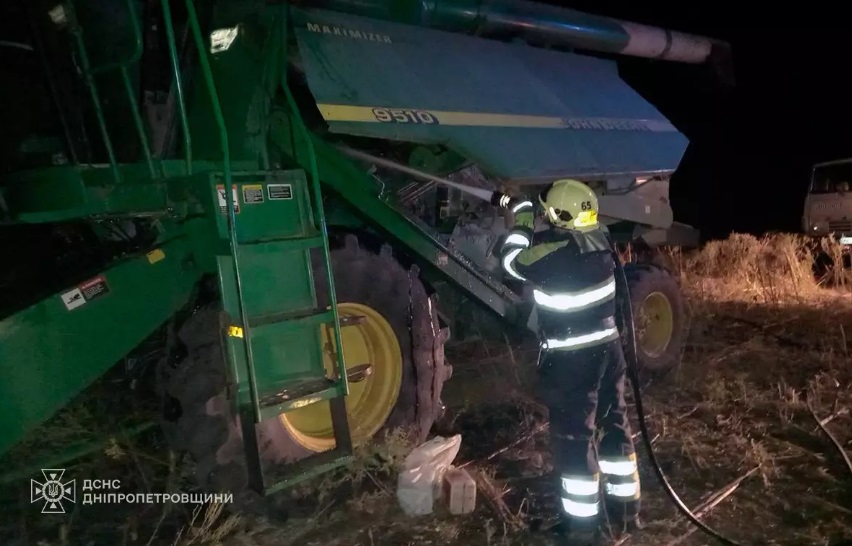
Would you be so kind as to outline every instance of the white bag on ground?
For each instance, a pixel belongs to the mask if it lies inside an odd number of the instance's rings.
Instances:
[[[440,496],[440,485],[444,474],[455,458],[460,448],[461,435],[457,435],[447,438],[439,436],[417,447],[406,457],[403,468],[398,477],[397,495],[401,508],[409,515],[423,515],[432,513],[434,501]]]

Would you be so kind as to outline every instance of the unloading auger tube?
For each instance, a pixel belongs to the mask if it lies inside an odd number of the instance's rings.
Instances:
[[[444,0],[436,1],[404,0],[301,0],[297,4],[368,17],[456,32],[462,32],[486,37],[519,38],[541,45],[579,49],[692,64],[714,63],[724,72],[729,70],[730,48],[726,42],[714,39],[582,12],[567,8],[522,0]]]

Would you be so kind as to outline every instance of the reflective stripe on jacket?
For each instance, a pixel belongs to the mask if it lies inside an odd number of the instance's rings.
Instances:
[[[608,342],[618,338],[618,331],[615,325],[615,265],[607,239],[601,230],[583,233],[555,228],[533,235],[533,208],[532,203],[516,217],[516,226],[508,235],[502,249],[503,267],[510,276],[531,283],[537,310],[539,329],[543,339],[543,348],[550,350],[574,350]]]
[[[534,207],[532,201],[523,201],[514,207],[512,211],[515,215],[515,226],[508,234],[501,251],[501,260],[503,268],[509,275],[518,280],[524,281],[528,280],[518,272],[515,265],[515,261],[522,252],[531,246],[534,229]]]

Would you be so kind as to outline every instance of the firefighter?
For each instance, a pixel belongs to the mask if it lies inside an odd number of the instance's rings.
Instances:
[[[603,226],[598,223],[598,199],[587,185],[575,180],[563,179],[555,182],[538,196],[540,211],[547,223],[547,230],[534,233],[535,205],[530,201],[501,202],[515,214],[515,225],[504,242],[501,254],[503,268],[511,276],[529,285],[535,301],[534,312],[542,350],[539,366],[540,394],[549,411],[551,447],[563,512],[560,528],[577,538],[592,539],[599,535],[600,524],[607,521],[618,529],[638,529],[640,486],[635,452],[624,399],[626,363],[615,318],[616,304],[615,258]]]

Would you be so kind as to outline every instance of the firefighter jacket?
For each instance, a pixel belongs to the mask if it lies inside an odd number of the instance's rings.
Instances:
[[[584,233],[552,227],[546,231],[533,234],[533,204],[527,201],[514,207],[516,226],[507,237],[502,250],[502,266],[508,274],[531,285],[535,301],[542,347],[547,350],[569,351],[599,345],[617,339],[619,335],[614,316],[616,311],[615,300],[616,284],[614,276],[615,262],[605,233],[600,229]]]

